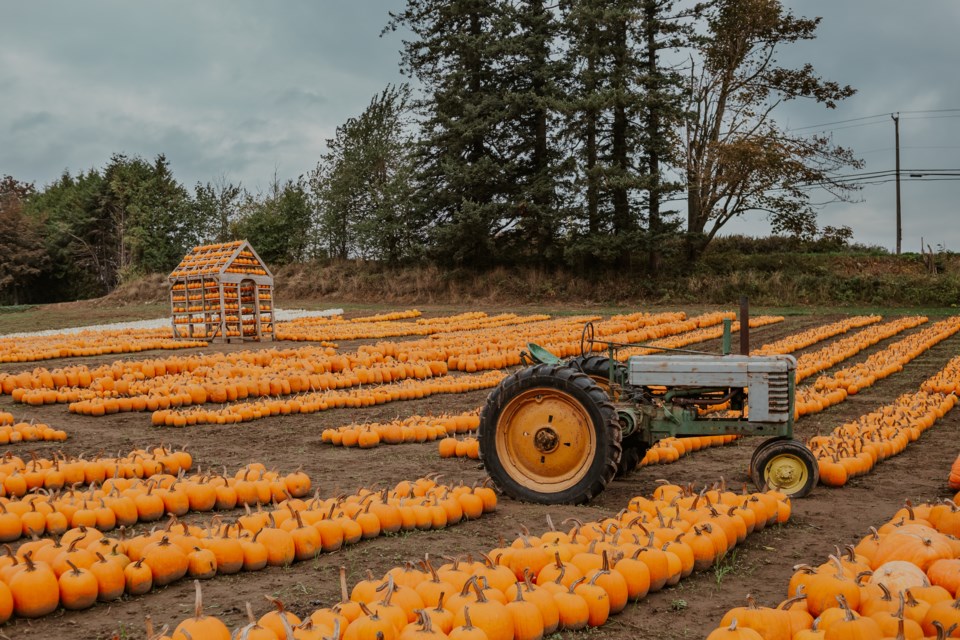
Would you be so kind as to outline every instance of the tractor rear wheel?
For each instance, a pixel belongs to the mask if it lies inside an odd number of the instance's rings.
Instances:
[[[610,373],[610,357],[603,355],[583,355],[572,359],[568,362],[569,366],[576,368],[592,378],[613,402],[618,402],[620,395],[619,386],[611,386]],[[623,477],[634,471],[645,455],[648,448],[647,443],[641,439],[640,434],[633,434],[622,439],[622,454],[621,461],[617,468],[616,477]],[[619,362],[614,362],[614,372],[620,381],[626,379],[626,366]]]
[[[490,394],[480,416],[479,438],[481,459],[491,477],[502,492],[516,499],[547,504],[566,504],[587,502],[601,492],[615,475],[621,456],[621,432],[616,411],[608,397],[592,378],[570,366],[542,364],[516,372],[502,381]]]
[[[619,392],[611,388],[611,382],[609,378],[610,372],[610,357],[602,355],[587,355],[573,358],[568,362],[568,366],[570,366],[581,371],[592,378],[600,388],[604,390],[610,398],[610,400],[616,402],[619,398]],[[614,364],[615,373],[622,374],[626,372],[626,367],[622,363],[616,362]]]

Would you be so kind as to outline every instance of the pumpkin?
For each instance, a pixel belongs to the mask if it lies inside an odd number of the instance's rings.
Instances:
[[[122,596],[126,587],[124,571],[124,566],[117,562],[110,561],[97,551],[98,560],[88,568],[97,581],[98,585],[98,600],[105,602],[116,600]]]
[[[736,617],[727,625],[723,625],[719,628],[714,630],[707,636],[707,640],[763,640],[763,637],[755,630],[748,628],[739,628]]]
[[[509,611],[503,603],[488,599],[485,591],[481,588],[475,579],[472,584],[476,595],[476,601],[469,605],[472,611],[473,625],[483,630],[489,640],[511,640],[514,632],[514,623]],[[464,608],[455,610],[453,625],[458,626],[465,626]]]
[[[922,570],[916,565],[909,562],[893,560],[876,567],[867,584],[884,584],[894,596],[899,593],[909,588],[930,586],[930,582]]]
[[[279,600],[268,596],[263,596],[276,608],[260,617],[257,624],[271,631],[279,638],[286,638],[285,623],[291,627],[295,627],[301,623],[301,619],[294,614],[286,610],[283,603]]]
[[[172,640],[188,640],[192,638],[196,640],[230,640],[230,631],[220,620],[214,617],[204,615],[202,607],[202,592],[199,580],[195,580],[195,604],[194,617],[182,621],[176,628],[172,636]]]
[[[470,614],[469,607],[465,607],[463,611],[463,623],[459,626],[453,628],[448,635],[449,640],[490,640],[483,629],[473,626]]]
[[[148,545],[144,550],[143,560],[152,572],[152,580],[153,586],[163,586],[171,583],[183,577],[187,573],[189,566],[189,559],[180,547],[171,543],[169,536],[164,535],[160,541]]]
[[[97,600],[99,587],[97,579],[89,569],[79,568],[67,559],[70,569],[62,574],[59,579],[60,597],[60,603],[65,609],[76,610],[90,608]]]
[[[536,604],[523,600],[523,589],[517,588],[514,601],[507,603],[506,607],[513,622],[514,628],[513,640],[541,640],[544,635],[544,620],[539,608]]]
[[[47,565],[34,563],[28,553],[23,560],[24,567],[9,578],[7,582],[13,597],[15,614],[19,617],[32,618],[42,617],[54,611],[59,604],[60,592],[60,586],[56,575]]]
[[[343,640],[367,640],[371,638],[378,638],[382,636],[383,640],[394,640],[397,635],[395,627],[390,621],[380,618],[376,613],[367,608],[365,604],[359,603],[364,613],[351,622],[347,627],[343,636]]]

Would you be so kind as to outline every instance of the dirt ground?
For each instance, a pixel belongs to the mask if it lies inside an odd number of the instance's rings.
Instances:
[[[839,490],[819,487],[807,498],[795,501],[792,521],[752,536],[714,569],[694,575],[631,606],[602,627],[581,633],[560,633],[554,638],[704,638],[729,608],[740,605],[749,592],[763,605],[783,599],[795,563],[820,564],[836,546],[856,542],[870,526],[886,522],[907,498],[920,502],[950,495],[945,485],[949,465],[957,454],[956,439],[960,410],[955,410],[925,433],[915,445]],[[0,409],[66,429],[71,437],[63,446],[26,444],[10,448],[19,455],[60,449],[73,454],[103,450],[112,453],[162,442],[188,446],[197,466],[235,469],[254,460],[287,472],[301,465],[325,497],[371,485],[386,486],[430,472],[443,473],[445,482],[478,482],[486,476],[475,460],[439,460],[435,443],[383,446],[368,451],[322,445],[320,433],[325,427],[418,414],[463,411],[481,406],[486,390],[359,409],[341,409],[305,416],[281,416],[239,425],[177,428],[151,428],[148,414],[122,414],[97,418],[71,416],[63,405],[33,408],[13,403],[9,396],[0,396]],[[263,594],[277,596],[299,616],[338,600],[336,568],[345,564],[352,585],[369,568],[378,576],[399,563],[431,555],[476,553],[496,546],[498,536],[514,537],[522,524],[536,532],[545,530],[545,517],[593,519],[617,513],[636,494],[650,495],[660,478],[679,483],[711,484],[722,476],[730,483],[747,482],[746,469],[755,441],[746,439],[730,446],[696,452],[671,465],[645,468],[614,484],[589,506],[553,507],[523,504],[502,497],[497,513],[444,530],[384,536],[294,566],[214,578],[203,584],[206,609],[234,628],[242,623],[244,602],[251,601],[258,614],[268,610]],[[175,625],[192,612],[193,584],[187,579],[148,594],[72,614],[62,611],[37,621],[15,620],[0,628],[7,637],[19,639],[88,638],[143,638],[143,618],[149,613],[157,623]],[[892,377],[822,413],[798,422],[799,438],[832,428],[916,388],[960,350],[960,336],[936,346]],[[759,345],[837,317],[800,315],[753,333],[753,344]],[[895,337],[842,364],[848,365],[891,343]],[[133,358],[155,357],[157,353],[141,353]]]

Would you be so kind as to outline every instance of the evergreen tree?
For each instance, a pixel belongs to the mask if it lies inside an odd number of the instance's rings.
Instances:
[[[243,201],[244,191],[241,185],[235,185],[227,181],[222,175],[212,182],[195,184],[192,205],[195,219],[200,223],[202,230],[202,240],[221,243],[234,240],[231,227],[239,216],[241,205]]]
[[[565,34],[568,41],[567,53],[573,69],[569,83],[570,99],[565,130],[571,145],[576,151],[576,180],[585,195],[583,204],[584,214],[575,217],[580,221],[568,246],[568,257],[577,264],[597,261],[627,265],[638,246],[645,216],[642,210],[639,190],[646,182],[636,157],[639,151],[642,131],[640,124],[644,98],[635,80],[644,72],[636,27],[641,21],[641,0],[569,0],[563,4]]]
[[[663,208],[666,200],[684,188],[680,181],[664,179],[666,171],[681,166],[680,139],[677,133],[686,119],[685,81],[680,68],[664,60],[665,55],[671,55],[689,46],[694,39],[695,22],[706,6],[700,5],[678,10],[676,0],[641,0],[639,33],[641,70],[638,81],[643,97],[640,113],[640,130],[637,149],[640,172],[643,176],[642,188],[646,195],[648,228],[645,237],[648,270],[653,273],[660,271],[662,260],[662,249],[676,236],[680,223],[676,211],[667,211]]]
[[[318,214],[318,237],[323,239],[322,248],[327,255],[341,259],[356,257],[381,260],[394,264],[412,256],[418,251],[422,225],[413,212],[413,185],[412,136],[409,119],[410,90],[407,85],[388,87],[374,98],[361,115],[338,127],[334,138],[327,141],[328,150],[310,177],[310,184],[317,201]]]
[[[186,189],[174,179],[166,157],[159,154],[152,164],[138,157],[131,158],[118,154],[112,157],[104,172],[105,190],[101,198],[101,206],[112,221],[116,231],[117,246],[116,253],[119,259],[119,272],[121,279],[128,275],[168,271],[177,265],[185,253],[199,242],[202,235],[202,224],[194,215]]]
[[[406,27],[416,36],[403,42],[402,68],[421,82],[425,96],[416,103],[423,118],[418,152],[417,205],[420,214],[434,222],[430,230],[435,259],[444,264],[492,265],[503,256],[497,238],[517,224],[516,205],[510,196],[515,190],[515,169],[507,151],[509,143],[504,124],[508,117],[502,76],[503,44],[513,27],[505,18],[504,0],[408,0],[405,10],[392,16],[389,28]]]
[[[232,228],[233,237],[250,241],[262,259],[273,266],[305,261],[308,257],[313,230],[314,210],[308,194],[306,182],[302,178],[295,181],[289,180],[283,183],[275,176],[267,192],[259,196],[245,194],[240,216]]]
[[[523,0],[505,6],[503,17],[506,22],[503,31],[511,33],[502,43],[503,91],[506,97],[505,146],[503,154],[514,174],[509,183],[512,188],[505,195],[514,206],[517,222],[502,244],[509,254],[542,264],[556,263],[561,256],[560,233],[563,220],[562,183],[569,166],[559,140],[558,114],[565,104],[560,80],[568,73],[568,61],[556,54],[561,24],[554,10],[543,0]]]
[[[119,258],[116,252],[116,229],[110,216],[106,214],[101,206],[101,200],[106,189],[103,177],[97,169],[91,169],[74,176],[65,171],[57,180],[29,199],[26,205],[27,212],[44,227],[43,233],[51,261],[41,280],[48,301],[53,300],[85,298],[104,295],[118,283]]]
[[[15,305],[28,301],[31,297],[31,287],[50,260],[41,235],[41,226],[33,219],[24,213],[25,202],[36,193],[33,184],[21,182],[8,175],[0,179],[0,298]]]

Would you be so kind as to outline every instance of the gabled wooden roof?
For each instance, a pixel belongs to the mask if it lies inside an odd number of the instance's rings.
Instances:
[[[193,248],[182,260],[168,277],[169,281],[195,276],[213,277],[228,274],[262,276],[273,277],[271,272],[252,247],[246,240],[218,244],[202,245]]]

